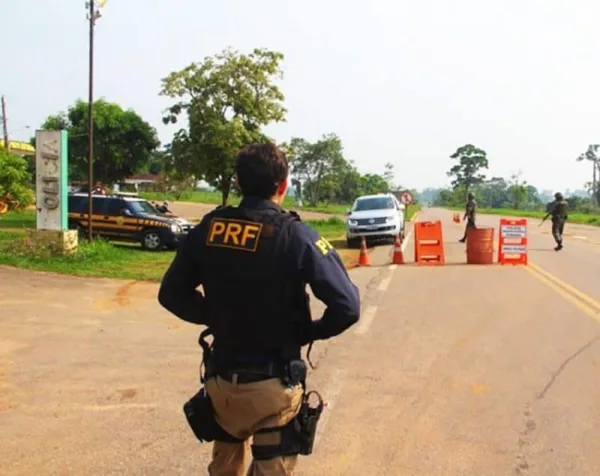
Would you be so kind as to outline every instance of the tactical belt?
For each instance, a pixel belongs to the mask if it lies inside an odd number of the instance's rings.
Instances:
[[[216,372],[218,376],[229,382],[234,382],[234,380],[242,384],[262,381],[273,378],[282,378],[284,374],[284,366],[281,364],[271,363],[267,365],[238,368],[217,368]]]

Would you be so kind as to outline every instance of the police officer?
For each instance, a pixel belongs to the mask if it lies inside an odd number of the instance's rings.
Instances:
[[[251,453],[253,458],[248,475],[293,474],[298,452],[288,450],[293,444],[289,439],[305,393],[301,347],[314,341],[339,335],[359,320],[360,301],[357,287],[352,283],[339,256],[328,241],[300,221],[296,214],[282,210],[281,205],[286,193],[288,177],[288,163],[285,154],[273,144],[253,144],[240,151],[236,159],[237,182],[243,196],[239,207],[220,207],[204,216],[201,222],[188,234],[162,281],[158,298],[162,306],[185,321],[206,326],[213,336],[211,372],[206,367],[205,386],[220,434],[214,438],[212,460],[207,469],[211,475],[242,475]],[[313,294],[327,306],[321,319],[311,320],[305,285],[310,284]],[[195,289],[203,285],[203,293]]]
[[[555,200],[549,204],[549,209],[547,214],[542,221],[545,221],[551,214],[552,218],[552,235],[557,245],[554,249],[559,252],[563,247],[563,235],[565,223],[568,217],[567,213],[568,203],[560,192],[556,192],[555,195]]]
[[[474,195],[471,191],[467,195],[467,201],[465,210],[465,214],[462,221],[467,220],[467,224],[465,230],[463,238],[458,241],[464,243],[467,238],[467,232],[469,228],[475,228],[476,206],[478,205],[474,199]]]

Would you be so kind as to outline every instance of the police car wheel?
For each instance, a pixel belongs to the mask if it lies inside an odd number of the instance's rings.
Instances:
[[[158,231],[154,230],[150,230],[145,232],[142,238],[141,245],[142,243],[143,248],[151,251],[155,251],[159,250],[163,248],[163,241]]]

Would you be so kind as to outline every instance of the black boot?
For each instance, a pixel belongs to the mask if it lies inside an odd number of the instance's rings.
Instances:
[[[559,242],[555,248],[554,249],[555,251],[559,251],[563,249],[562,242]]]

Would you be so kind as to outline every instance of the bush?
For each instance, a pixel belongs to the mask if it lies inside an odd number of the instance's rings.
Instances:
[[[6,201],[10,210],[21,211],[33,203],[35,198],[33,191],[30,187],[31,175],[28,169],[28,160],[9,154],[3,149],[0,153],[0,201]]]

